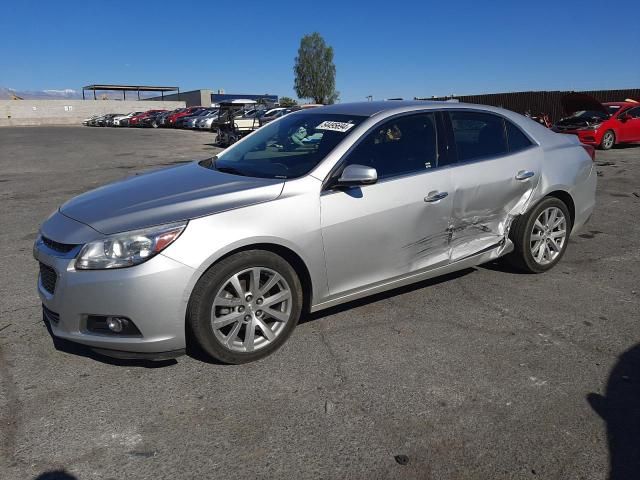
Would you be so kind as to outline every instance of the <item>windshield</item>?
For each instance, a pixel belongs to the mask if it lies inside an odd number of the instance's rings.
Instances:
[[[295,178],[304,175],[310,171],[338,145],[354,128],[368,117],[358,116],[315,113],[288,115],[278,122],[267,124],[246,139],[234,145],[223,152],[211,162],[210,167],[225,172],[239,175],[269,178]]]
[[[607,105],[606,107],[610,115],[612,115],[616,113],[621,107],[620,105]]]
[[[567,118],[578,119],[604,119],[608,118],[609,114],[599,111],[576,111]]]

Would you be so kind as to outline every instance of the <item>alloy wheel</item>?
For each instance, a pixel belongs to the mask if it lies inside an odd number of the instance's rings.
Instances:
[[[556,207],[549,207],[542,211],[534,223],[530,238],[530,248],[534,261],[540,265],[547,265],[551,263],[559,256],[563,249],[567,236],[567,223],[566,218],[562,210]]]
[[[251,352],[265,347],[273,342],[284,330],[291,316],[292,306],[292,295],[290,287],[284,277],[272,269],[261,267],[253,267],[234,274],[224,281],[214,298],[211,313],[211,327],[216,339],[226,348],[235,352]]]
[[[613,133],[609,132],[604,133],[603,141],[602,141],[604,149],[609,149],[613,147],[614,141],[614,137]]]

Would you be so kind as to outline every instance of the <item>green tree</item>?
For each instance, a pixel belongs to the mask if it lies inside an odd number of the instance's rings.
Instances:
[[[335,89],[335,80],[336,70],[333,60],[334,55],[333,48],[327,44],[319,33],[315,32],[302,38],[294,66],[295,78],[294,88],[299,98],[309,98],[319,104],[333,104],[339,99],[339,93]]]
[[[290,107],[298,105],[296,100],[289,97],[284,96],[279,98],[279,103],[281,107]]]

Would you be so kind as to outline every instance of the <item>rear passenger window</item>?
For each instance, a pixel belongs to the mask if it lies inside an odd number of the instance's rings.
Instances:
[[[509,150],[511,152],[517,152],[521,150],[525,149],[532,145],[532,143],[529,139],[519,128],[509,121],[505,120],[506,127],[508,140]]]
[[[450,115],[458,158],[460,162],[487,157],[501,155],[508,152],[503,119],[498,116],[487,113],[464,111],[453,111]]]

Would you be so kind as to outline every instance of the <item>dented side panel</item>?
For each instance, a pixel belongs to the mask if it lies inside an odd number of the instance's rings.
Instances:
[[[510,226],[516,216],[526,211],[532,200],[541,176],[541,158],[544,152],[538,147],[533,147],[524,151],[503,157],[459,165],[452,168],[452,183],[454,192],[452,215],[449,230],[450,237],[449,241],[450,259],[455,261],[491,247],[503,244],[508,236]],[[534,172],[532,177],[522,180],[515,179],[519,172]]]

